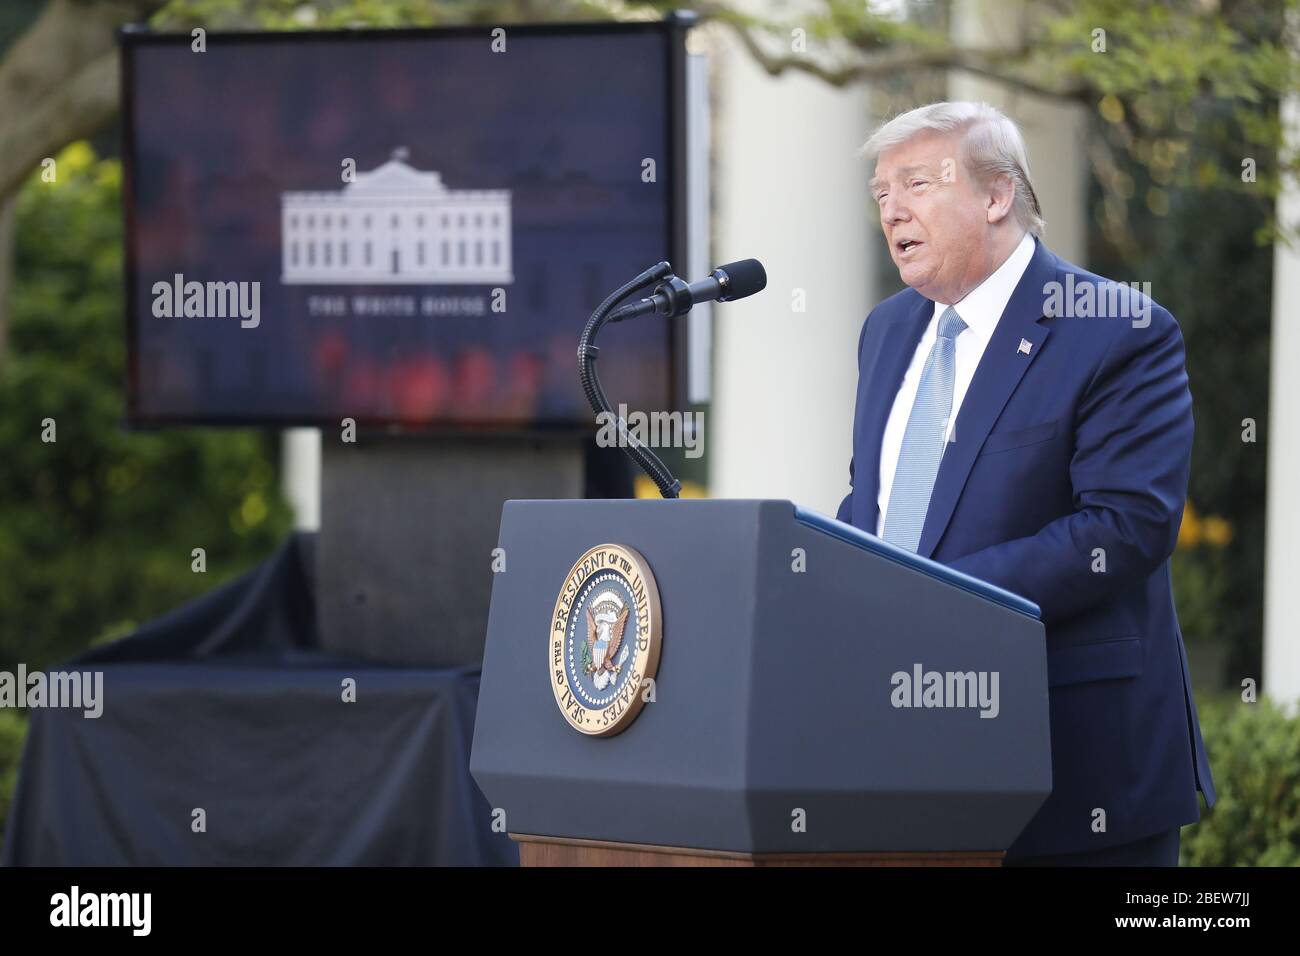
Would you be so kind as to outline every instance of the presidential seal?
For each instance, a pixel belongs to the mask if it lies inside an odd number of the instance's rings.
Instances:
[[[552,688],[559,707],[571,727],[591,736],[610,736],[627,729],[644,705],[642,685],[655,675],[660,654],[661,612],[655,579],[643,556],[630,547],[605,543],[587,551],[573,566],[559,593],[552,618],[549,649],[549,664]]]

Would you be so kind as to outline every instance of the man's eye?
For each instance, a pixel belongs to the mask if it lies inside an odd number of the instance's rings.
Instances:
[[[882,203],[887,196],[887,193],[883,192],[877,194],[875,198],[878,204]]]
[[[912,180],[909,185],[914,189],[923,187],[929,184],[927,180]]]

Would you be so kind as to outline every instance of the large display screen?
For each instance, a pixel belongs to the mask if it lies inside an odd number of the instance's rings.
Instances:
[[[612,289],[674,251],[673,31],[666,23],[574,27],[207,35],[202,43],[187,35],[122,34],[130,418],[136,425],[245,423],[398,425],[418,429],[578,427],[594,422],[576,375],[576,341],[587,316]],[[601,377],[617,400],[642,410],[669,406],[673,363],[669,323],[654,318],[612,326],[602,337]]]

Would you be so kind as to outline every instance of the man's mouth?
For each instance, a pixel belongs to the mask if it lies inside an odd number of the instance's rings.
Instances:
[[[918,241],[909,239],[904,239],[896,242],[895,245],[897,250],[900,255],[904,255],[908,254],[920,246],[922,243]]]

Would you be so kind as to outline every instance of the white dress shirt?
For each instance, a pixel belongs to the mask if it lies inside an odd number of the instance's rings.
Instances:
[[[956,336],[954,390],[945,441],[946,449],[963,400],[987,345],[1000,318],[1034,254],[1036,242],[1027,233],[1008,258],[985,280],[954,306],[967,327]],[[877,535],[882,536],[891,489],[905,432],[918,389],[924,364],[937,338],[938,320],[949,304],[936,303],[926,329],[918,344],[896,395],[884,429],[880,456]]]

